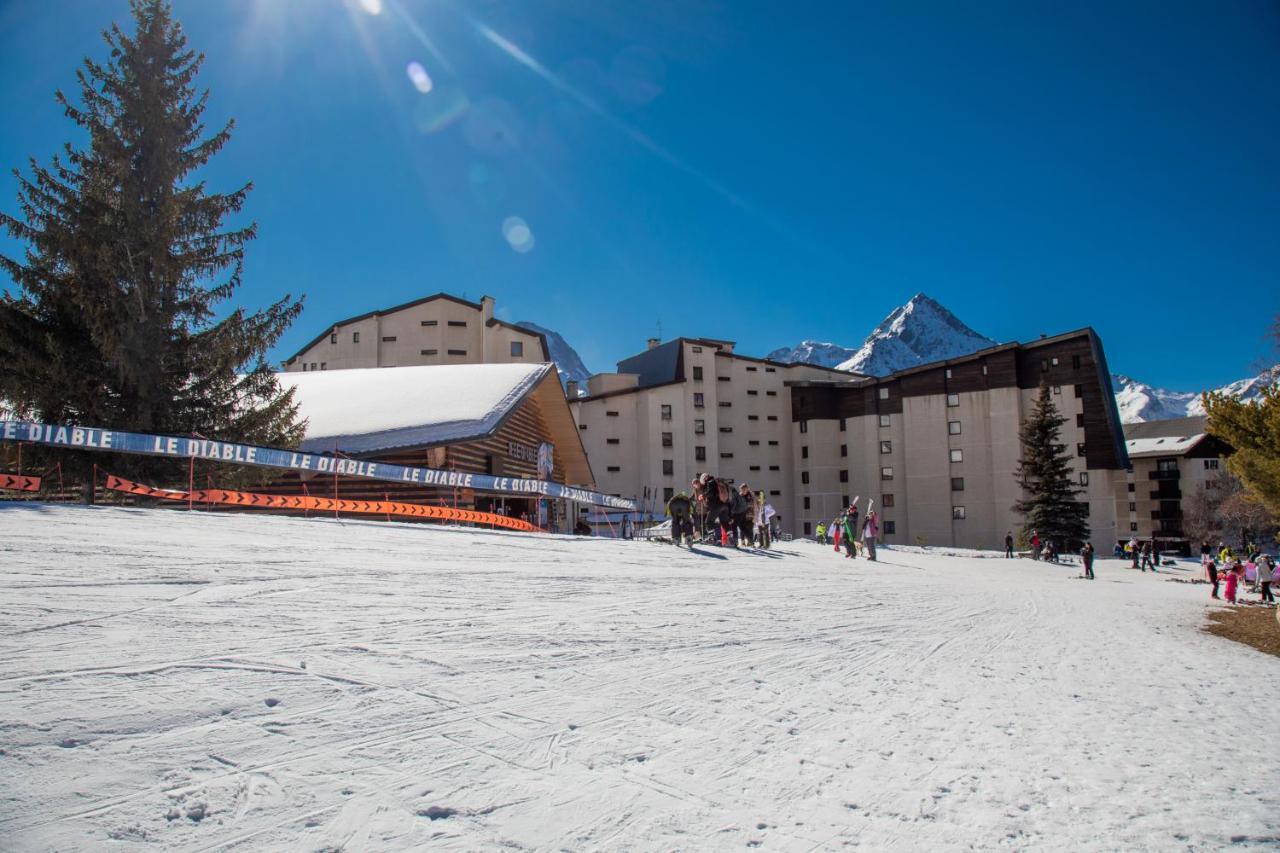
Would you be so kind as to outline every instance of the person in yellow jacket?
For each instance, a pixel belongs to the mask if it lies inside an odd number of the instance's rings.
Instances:
[[[819,543],[824,545],[828,543],[826,535],[827,529],[825,523],[819,521],[816,530]]]

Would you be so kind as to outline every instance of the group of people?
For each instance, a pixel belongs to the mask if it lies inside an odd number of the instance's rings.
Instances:
[[[695,540],[695,519],[701,519],[703,535],[710,536],[713,543],[723,546],[769,548],[773,538],[773,528],[778,518],[775,508],[766,500],[764,492],[753,493],[747,483],[734,485],[707,472],[695,477],[691,483],[691,494],[682,491],[672,497],[667,506],[667,514],[672,520],[672,542],[677,545],[686,544],[691,547]]]
[[[1153,538],[1139,542],[1136,537],[1131,537],[1127,543],[1117,543],[1115,547],[1115,556],[1122,559],[1127,558],[1132,561],[1131,567],[1145,572],[1149,567],[1152,572],[1157,572],[1161,557],[1157,541]]]
[[[1244,560],[1228,546],[1220,542],[1216,554],[1207,542],[1201,542],[1201,560],[1212,586],[1211,598],[1219,600],[1219,588],[1222,583],[1222,598],[1232,604],[1238,603],[1239,588],[1246,580],[1245,562],[1252,564],[1255,571],[1255,586],[1253,591],[1260,593],[1260,603],[1274,605],[1275,600],[1271,587],[1275,577],[1276,568],[1273,556],[1253,550]]]
[[[832,544],[838,553],[843,542],[846,558],[855,558],[860,545],[865,552],[869,561],[876,561],[876,546],[879,530],[878,518],[874,510],[869,510],[865,518],[859,524],[859,512],[856,500],[829,524],[819,523],[816,529],[818,541],[822,544]]]

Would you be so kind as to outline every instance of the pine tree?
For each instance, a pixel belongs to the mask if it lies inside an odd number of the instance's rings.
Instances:
[[[77,75],[81,94],[78,105],[58,91],[57,101],[88,138],[83,148],[67,144],[47,167],[30,161],[30,179],[18,172],[20,217],[0,213],[0,223],[27,248],[21,260],[0,256],[0,263],[21,289],[0,299],[0,396],[20,415],[40,420],[291,446],[302,438],[291,393],[281,391],[265,355],[301,310],[301,301],[287,296],[262,311],[223,308],[241,284],[245,246],[256,234],[255,224],[227,224],[241,214],[251,183],[228,193],[212,193],[194,176],[230,139],[233,121],[207,137],[202,119],[210,93],[197,93],[194,82],[205,57],[192,51],[166,0],[131,0],[136,33],[129,37],[115,24],[103,34],[111,53],[106,63],[87,58]],[[135,472],[146,465],[135,458],[112,463]]]
[[[1024,518],[1023,531],[1034,530],[1063,550],[1076,548],[1089,537],[1088,504],[1075,499],[1085,491],[1072,482],[1071,458],[1060,441],[1061,427],[1066,421],[1053,402],[1049,387],[1043,384],[1031,414],[1023,424],[1020,432],[1022,454],[1015,476],[1023,490],[1023,496],[1012,508]]]

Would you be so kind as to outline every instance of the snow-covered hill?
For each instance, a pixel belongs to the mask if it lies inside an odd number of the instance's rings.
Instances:
[[[1132,423],[1205,414],[1201,393],[1165,390],[1157,388],[1124,375],[1114,374],[1112,380],[1122,422]],[[1246,400],[1257,399],[1272,380],[1273,371],[1264,371],[1256,376],[1236,381],[1213,390]],[[1280,371],[1280,364],[1273,370]]]
[[[852,357],[835,366],[839,369],[878,376],[937,360],[959,357],[987,347],[996,346],[997,342],[971,329],[943,306],[923,293],[918,293],[904,305],[891,312],[867,338]]]
[[[551,358],[556,365],[562,382],[577,381],[583,389],[590,372],[574,348],[558,333],[531,321],[517,321],[516,325],[544,335],[546,337]]]
[[[1155,575],[1099,559],[1096,583],[1077,579],[1079,568],[939,549],[883,548],[880,562],[852,561],[807,541],[786,542],[768,555],[708,548],[702,554],[657,544],[379,522],[0,502],[0,762],[0,847],[7,851],[634,850],[972,850],[1261,850],[1280,838],[1280,763],[1264,740],[1280,695],[1280,660],[1202,632],[1208,587],[1167,581],[1195,576],[1194,562]]]
[[[798,363],[811,364],[827,367],[832,367],[853,357],[856,350],[832,343],[805,340],[793,347],[783,347],[770,352],[765,357],[770,360],[785,363]]]

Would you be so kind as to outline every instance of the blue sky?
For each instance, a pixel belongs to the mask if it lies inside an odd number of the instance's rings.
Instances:
[[[204,175],[219,189],[254,181],[248,214],[260,224],[238,302],[262,306],[284,291],[307,294],[307,310],[275,353],[285,357],[334,320],[441,290],[468,296],[495,295],[504,318],[533,320],[561,331],[593,370],[607,370],[657,333],[729,337],[753,355],[809,337],[854,346],[894,307],[923,290],[983,334],[1009,341],[1091,325],[1102,335],[1112,370],[1187,391],[1247,376],[1268,353],[1265,331],[1280,304],[1280,5],[1261,2],[770,3],[570,0],[174,0],[193,45],[209,55],[201,83],[212,90],[210,123],[235,116],[238,132]],[[99,30],[128,16],[124,0],[11,0],[0,4],[0,166],[23,167],[29,155],[45,161],[73,132],[51,97],[55,88],[73,89],[75,64],[87,53],[103,56]],[[0,207],[14,212],[15,180],[0,176]],[[431,83],[424,94],[406,70],[415,61]]]

